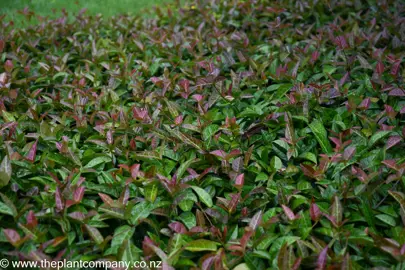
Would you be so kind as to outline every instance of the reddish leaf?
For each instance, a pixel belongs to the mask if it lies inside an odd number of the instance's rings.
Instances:
[[[358,107],[359,109],[366,110],[368,109],[371,103],[371,99],[369,98],[365,98],[360,104]]]
[[[62,211],[64,209],[64,205],[61,194],[59,187],[56,187],[55,196],[55,198],[56,208],[58,212]]]
[[[134,164],[130,167],[131,177],[134,179],[136,179],[139,173],[140,165],[141,164]]]
[[[398,170],[397,165],[397,164],[396,160],[386,160],[382,161],[383,164],[390,168],[395,169],[393,170]]]
[[[240,240],[240,244],[243,250],[245,250],[245,249],[247,245],[249,240],[253,234],[253,232],[251,228],[250,227],[246,227],[245,229],[245,233],[244,234],[241,238]]]
[[[189,92],[189,87],[190,83],[187,79],[183,79],[179,81],[179,85],[187,92]]]
[[[291,269],[292,270],[298,270],[302,261],[302,258],[300,257],[296,259]]]
[[[280,249],[280,250],[277,257],[277,263],[279,270],[290,270],[288,248],[288,243],[285,243]]]
[[[310,207],[310,215],[312,220],[314,221],[318,221],[320,218],[322,213],[321,212],[319,208],[314,202],[315,201],[312,201]]]
[[[14,67],[14,66],[11,60],[7,60],[4,65],[4,70],[5,68],[6,72],[10,72],[8,73],[12,72],[12,71]]]
[[[295,214],[293,212],[290,208],[285,205],[282,205],[282,207],[284,211],[285,214],[290,221],[295,220],[296,218]]]
[[[241,157],[237,157],[239,158],[235,158],[232,162],[232,169],[236,172],[241,172],[243,169],[243,158]]]
[[[35,141],[33,145],[31,147],[26,157],[27,160],[33,162],[35,161],[37,149],[37,145],[38,141]]]
[[[174,232],[182,234],[186,233],[187,231],[186,227],[181,223],[179,222],[173,222],[168,225],[170,229],[172,229]]]
[[[240,201],[240,194],[238,193],[236,194],[230,194],[231,200],[230,199],[228,206],[227,204],[228,211],[229,213],[233,213],[236,209],[236,208]]]
[[[249,224],[249,225],[253,230],[254,232],[260,224],[262,220],[262,210],[261,210],[257,212],[252,218]]]
[[[242,152],[238,149],[236,149],[232,150],[227,156],[226,154],[226,159],[228,160],[232,158],[240,155],[241,153]]]
[[[244,183],[244,175],[243,173],[241,174],[236,177],[234,186],[239,189],[241,189],[243,187]]]
[[[319,50],[315,50],[311,55],[311,62],[313,63],[319,58],[320,54]]]
[[[307,176],[311,178],[315,178],[315,171],[310,165],[306,164],[300,164],[300,166],[305,176]]]
[[[183,121],[183,116],[182,115],[178,115],[175,119],[175,121],[174,121],[176,125],[180,125]]]
[[[202,262],[202,266],[201,270],[210,270],[212,265],[213,265],[215,257],[215,255],[209,254],[206,255],[208,256],[204,256]]]
[[[405,96],[405,90],[404,90],[400,88],[395,88],[391,90],[388,94],[390,96],[398,96],[402,97]]]
[[[379,61],[376,66],[376,70],[377,74],[381,75],[384,71],[384,64],[380,61]]]
[[[110,146],[113,142],[113,134],[112,130],[108,130],[106,135],[107,139],[107,142]]]
[[[319,255],[317,262],[317,266],[316,270],[324,270],[326,268],[327,260],[327,255],[328,247],[326,246],[321,252]]]
[[[397,60],[399,61],[395,61],[395,62],[392,66],[391,71],[390,73],[395,76],[397,76],[401,62],[401,60]]]
[[[54,238],[52,241],[52,246],[55,247],[57,246],[66,240],[68,238],[65,236],[61,236]]]
[[[108,195],[102,193],[98,193],[98,194],[104,203],[108,205],[109,206],[113,206],[114,202],[112,198]]]
[[[21,238],[17,231],[16,231],[13,229],[4,229],[3,232],[7,239],[12,245],[16,247],[18,246],[20,241],[21,241]]]
[[[336,36],[335,42],[337,45],[339,49],[344,49],[348,47],[347,41],[346,40],[344,36],[338,36],[337,38]]]
[[[27,228],[32,229],[34,229],[38,224],[37,219],[36,219],[34,211],[30,210],[27,215],[26,219],[27,221],[27,225],[26,223]]]
[[[216,150],[209,153],[213,155],[214,155],[221,158],[221,159],[225,159],[226,157],[226,153],[222,150]]]
[[[127,205],[129,199],[130,193],[129,188],[127,185],[124,190],[123,190],[121,195],[119,199],[120,203],[123,205]]]
[[[73,200],[78,203],[81,202],[82,199],[85,191],[85,187],[83,186],[79,187],[74,191],[73,197]]]
[[[373,238],[375,245],[376,246],[382,250],[392,255],[393,256],[399,256],[401,252],[400,250],[401,248],[400,244],[396,241],[392,239],[388,238],[385,238],[371,232],[368,232],[369,235]]]
[[[346,160],[347,160],[351,159],[353,155],[354,155],[356,151],[356,147],[347,147],[344,151],[343,155],[343,159]]]
[[[401,136],[393,136],[389,137],[386,144],[386,148],[387,150],[396,145],[402,140]]]
[[[80,212],[72,212],[68,214],[68,216],[74,219],[79,220],[80,220],[80,221],[85,219],[85,217],[84,213]]]
[[[66,200],[65,204],[65,208],[68,208],[73,205],[77,204],[78,203],[72,200],[68,199],[69,200]]]

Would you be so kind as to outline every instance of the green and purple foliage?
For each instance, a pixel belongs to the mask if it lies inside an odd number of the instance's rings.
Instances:
[[[3,19],[0,36],[0,256],[25,260],[67,260],[162,261],[165,269],[360,269],[378,267],[401,269],[405,256],[405,93],[404,89],[405,7],[401,1],[317,1],[199,0],[185,5],[179,3],[155,10],[155,17],[146,18],[123,15],[110,18],[78,14],[73,22],[67,20],[68,15],[23,29],[17,29]],[[25,9],[26,17],[36,15]]]

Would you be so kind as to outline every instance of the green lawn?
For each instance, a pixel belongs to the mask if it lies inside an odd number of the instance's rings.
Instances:
[[[87,14],[96,14],[100,13],[106,16],[112,16],[121,13],[127,13],[138,14],[143,10],[158,5],[170,2],[173,0],[1,0],[0,11],[1,15],[6,14],[6,20],[13,20],[18,24],[22,23],[21,20],[24,17],[16,12],[22,10],[26,7],[37,14],[43,16],[55,17],[61,14],[61,9],[65,8],[70,14],[75,14],[83,8],[87,8]],[[31,23],[32,23],[36,20],[34,19]]]

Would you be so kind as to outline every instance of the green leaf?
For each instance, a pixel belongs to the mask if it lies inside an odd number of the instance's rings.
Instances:
[[[219,129],[219,126],[215,124],[214,124],[207,126],[203,131],[203,139],[206,140],[210,140],[216,133]]]
[[[380,131],[372,135],[370,139],[368,144],[369,146],[370,147],[374,145],[375,143],[392,133],[391,131]]]
[[[332,74],[336,71],[337,68],[333,66],[327,65],[326,64],[323,68],[323,73],[331,75]]]
[[[144,187],[144,195],[147,200],[153,203],[156,199],[158,192],[158,184],[156,183],[152,183],[147,185]]]
[[[137,225],[140,220],[148,217],[153,209],[154,209],[154,205],[152,203],[145,201],[144,201],[137,204],[132,208],[131,213],[131,224],[136,225]]]
[[[375,217],[385,223],[393,227],[397,226],[396,225],[395,219],[392,217],[388,215],[384,214],[378,214],[380,215],[376,215]]]
[[[327,136],[327,132],[322,122],[316,119],[309,125],[309,126],[311,130],[315,136],[322,149],[324,153],[330,153],[332,152],[332,148]]]
[[[270,165],[273,171],[277,171],[281,169],[282,167],[282,162],[280,158],[276,156],[274,156],[271,160]]]
[[[97,245],[101,245],[103,243],[104,239],[103,237],[97,228],[95,228],[86,224],[84,225],[88,232],[90,236]]]
[[[311,152],[304,152],[306,153],[301,153],[303,154],[299,155],[300,158],[308,160],[316,164],[317,164],[317,159],[315,154]]]
[[[0,213],[12,216],[14,216],[13,210],[7,205],[1,202],[0,203]]]
[[[251,270],[246,263],[242,263],[240,264],[239,264],[234,268],[232,269],[235,270]]]
[[[11,162],[8,156],[6,155],[3,159],[0,165],[0,188],[1,188],[7,185],[9,182],[11,178],[12,172]]]
[[[190,159],[182,163],[179,167],[176,174],[177,174],[177,179],[179,179],[179,181],[187,169],[188,167],[189,169],[190,165],[198,161],[197,159],[193,158]]]
[[[196,219],[195,215],[191,212],[184,212],[178,217],[181,222],[189,229],[190,229],[196,226]]]
[[[106,156],[99,156],[101,157],[97,157],[93,159],[84,166],[83,168],[90,168],[94,167],[103,163],[106,163],[111,162],[111,158]]]
[[[331,214],[335,219],[338,225],[339,224],[342,222],[343,214],[343,212],[342,205],[338,196],[335,195],[333,201],[331,208]]]
[[[191,146],[199,150],[204,150],[201,148],[202,142],[188,135],[181,132],[177,129],[173,129],[168,125],[165,124],[164,127],[169,133],[176,137],[181,141],[186,144]]]
[[[220,245],[219,243],[212,241],[204,239],[198,239],[200,240],[196,240],[189,242],[185,248],[186,250],[194,252],[207,251],[215,251],[217,250],[217,246]]]
[[[125,219],[125,217],[123,211],[123,210],[117,208],[113,208],[106,205],[103,205],[98,208],[100,212],[104,212],[107,215],[111,216],[115,218],[121,219]]]
[[[166,101],[167,107],[172,117],[175,118],[179,115],[178,110],[180,110],[180,109],[176,103],[172,101],[170,101],[166,98],[164,98],[165,103]]]
[[[372,209],[370,205],[370,201],[368,199],[364,198],[360,198],[361,202],[361,206],[360,209],[364,216],[367,222],[372,229],[375,230],[374,213],[373,215]]]
[[[115,254],[119,251],[118,250],[122,245],[125,241],[131,239],[132,235],[134,234],[135,228],[127,225],[123,225],[115,229],[113,238],[111,243],[111,247],[113,251],[111,254]]]
[[[199,187],[195,186],[191,186],[191,187],[197,194],[200,199],[206,206],[211,207],[213,206],[213,204],[211,196],[203,189]]]
[[[64,165],[68,164],[68,162],[69,162],[67,158],[66,158],[60,154],[56,153],[48,153],[47,155],[47,159],[51,160],[59,164]]]
[[[1,193],[0,192],[0,196],[3,201],[12,211],[14,217],[16,217],[18,215],[18,211],[15,205],[5,194]]]
[[[140,254],[143,252],[133,244],[130,239],[125,239],[119,249],[117,258],[121,261],[129,262],[130,263],[134,263],[140,260]]]

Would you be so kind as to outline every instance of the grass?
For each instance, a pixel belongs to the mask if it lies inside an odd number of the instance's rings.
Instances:
[[[27,23],[22,15],[18,13],[19,10],[23,10],[26,6],[37,15],[50,18],[58,16],[64,7],[69,14],[76,14],[85,7],[87,10],[87,14],[95,15],[100,13],[105,16],[109,17],[121,13],[130,13],[134,14],[142,12],[142,10],[158,5],[170,2],[172,0],[64,0],[1,0],[2,4],[0,7],[0,15],[6,14],[6,20],[12,20],[18,25],[25,26]],[[36,17],[28,23],[31,24],[37,22]]]

